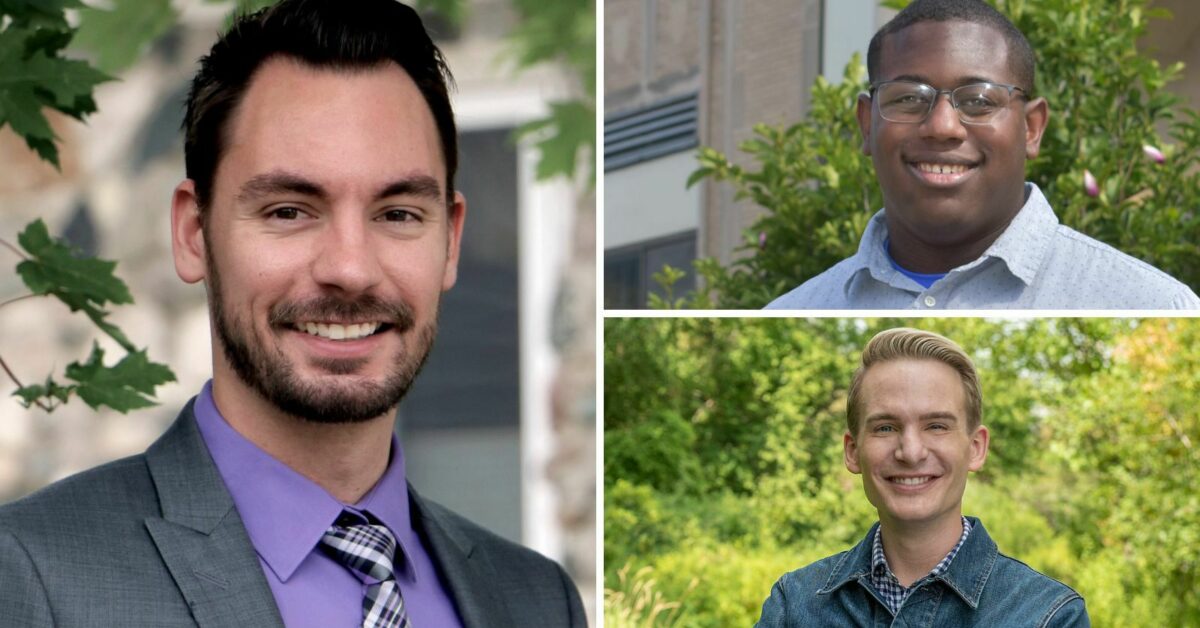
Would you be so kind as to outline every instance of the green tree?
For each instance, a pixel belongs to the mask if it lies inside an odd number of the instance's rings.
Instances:
[[[1196,289],[1200,289],[1200,151],[1200,114],[1164,88],[1181,76],[1182,62],[1164,68],[1136,47],[1152,18],[1169,18],[1167,9],[1147,7],[1148,0],[989,0],[1026,34],[1037,55],[1036,95],[1048,98],[1052,113],[1039,157],[1027,165],[1027,178],[1041,186],[1062,222],[1158,267]],[[883,204],[870,159],[862,155],[853,104],[857,93],[868,88],[860,59],[853,59],[840,86],[819,79],[813,89],[813,105],[804,122],[788,127],[756,126],[755,137],[740,146],[756,163],[751,169],[735,165],[724,155],[708,147],[698,151],[699,166],[688,185],[707,178],[732,184],[738,198],[750,198],[766,212],[745,234],[741,258],[724,268],[712,258],[694,263],[706,288],[680,304],[687,307],[758,308],[853,253],[870,216]],[[1085,187],[1085,171],[1099,182],[1093,194]],[[901,9],[907,0],[887,0],[882,4]]]
[[[114,366],[104,364],[104,353],[97,344],[87,360],[66,365],[65,379],[47,376],[42,383],[25,385],[1,357],[0,366],[19,388],[14,393],[26,407],[36,405],[49,412],[75,394],[93,408],[105,406],[122,412],[153,405],[152,397],[157,386],[175,379],[168,367],[153,362],[121,330],[107,320],[109,305],[129,304],[133,301],[127,286],[113,274],[115,262],[84,258],[62,241],[52,238],[42,220],[33,221],[19,234],[16,245],[0,238],[0,243],[21,258],[15,269],[30,292],[1,302],[0,307],[30,297],[53,296],[75,312],[81,312],[127,353]],[[79,30],[68,25],[66,9],[81,9],[86,17],[89,13],[78,0],[48,0],[36,3],[19,0],[0,0],[0,127],[8,123],[44,161],[59,167],[56,138],[42,110],[47,107],[80,120],[97,110],[92,94],[95,85],[111,79],[85,61],[67,58],[65,49]]]

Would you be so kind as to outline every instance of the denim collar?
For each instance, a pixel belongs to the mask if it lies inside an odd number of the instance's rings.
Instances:
[[[971,532],[945,572],[933,579],[942,582],[961,597],[968,606],[975,610],[998,555],[997,547],[978,518],[966,517],[972,524]],[[824,586],[818,591],[817,595],[826,595],[854,581],[869,589],[869,576],[872,564],[872,541],[879,525],[875,523],[864,539],[843,556],[835,566]]]

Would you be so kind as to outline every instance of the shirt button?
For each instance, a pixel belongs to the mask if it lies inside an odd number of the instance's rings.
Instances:
[[[936,299],[932,296],[928,295],[924,297],[924,305],[927,307],[934,307],[936,304]]]

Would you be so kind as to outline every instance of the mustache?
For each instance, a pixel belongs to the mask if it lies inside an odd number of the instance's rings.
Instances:
[[[351,301],[325,296],[299,302],[291,302],[278,304],[271,309],[268,320],[272,326],[287,325],[302,321],[327,321],[334,320],[363,322],[370,321],[380,321],[394,326],[401,332],[406,332],[414,326],[414,315],[412,307],[402,300],[386,301],[374,296],[367,295]]]

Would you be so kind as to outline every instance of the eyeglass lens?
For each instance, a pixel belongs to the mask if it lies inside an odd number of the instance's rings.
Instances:
[[[927,85],[903,81],[880,84],[876,95],[882,117],[888,121],[918,123],[923,121],[932,109],[938,95],[938,91]],[[985,123],[1010,103],[1011,95],[1007,87],[986,83],[960,86],[951,93],[951,100],[963,123]]]

